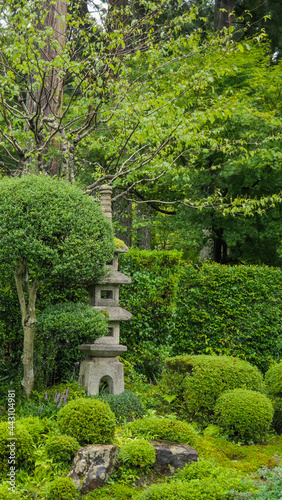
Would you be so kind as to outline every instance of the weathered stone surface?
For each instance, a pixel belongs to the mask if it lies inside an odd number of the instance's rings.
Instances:
[[[87,391],[89,395],[94,395],[99,394],[100,382],[107,383],[110,394],[119,394],[124,391],[124,375],[123,364],[115,357],[89,357],[80,364],[79,384]]]
[[[80,488],[82,493],[85,494],[95,489],[104,485],[113,471],[118,457],[119,449],[114,445],[109,445],[96,444],[92,445],[89,445],[80,449],[76,454],[72,466],[68,475],[72,478],[77,487]]]
[[[185,444],[177,444],[170,441],[150,441],[154,448],[156,452],[156,460],[155,467],[159,469],[160,472],[166,474],[166,475],[174,473],[176,469],[182,468],[189,462],[194,462],[198,461],[198,454],[196,450],[190,446]]]

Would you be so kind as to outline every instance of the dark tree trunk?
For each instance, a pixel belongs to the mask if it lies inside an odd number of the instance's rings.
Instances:
[[[228,28],[232,26],[233,22],[232,16],[230,14],[233,12],[234,8],[234,1],[232,0],[215,0],[215,5],[214,22],[215,28],[216,30],[220,30],[224,28],[224,27]]]
[[[214,240],[214,247],[213,251],[214,257],[214,261],[218,263],[225,264],[227,261],[227,245],[223,238],[223,229],[221,228],[222,229],[217,229],[213,232],[215,233]]]

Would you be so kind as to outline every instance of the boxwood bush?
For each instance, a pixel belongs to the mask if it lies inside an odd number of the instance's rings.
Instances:
[[[47,500],[74,500],[78,499],[79,495],[76,487],[72,479],[68,477],[60,477],[49,483],[48,491],[47,496]]]
[[[60,432],[73,437],[83,446],[89,444],[109,444],[113,441],[115,429],[115,417],[108,404],[97,399],[81,398],[69,402],[66,406],[62,407],[58,413],[57,421]]]
[[[215,415],[216,421],[226,435],[232,439],[246,443],[255,442],[260,442],[265,436],[270,427],[273,417],[273,405],[266,395],[254,391],[243,389],[236,389],[224,392],[218,399],[215,408]]]
[[[224,391],[242,387],[262,392],[265,390],[262,373],[258,369],[247,362],[238,358],[223,356],[217,356],[201,355],[195,356],[183,355],[168,359],[159,384],[160,391],[165,395],[169,395],[176,396],[172,406],[189,419],[196,421],[202,425],[208,425],[213,420],[214,408],[217,399]]]

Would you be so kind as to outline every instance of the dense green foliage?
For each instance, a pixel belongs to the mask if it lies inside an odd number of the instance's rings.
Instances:
[[[116,395],[110,394],[106,394],[99,397],[108,404],[115,415],[117,423],[122,423],[125,421],[131,421],[135,419],[143,416],[145,411],[141,400],[136,394],[128,390],[126,390],[121,393]]]
[[[153,447],[149,442],[144,439],[135,439],[124,444],[120,450],[118,458],[128,467],[134,466],[135,467],[145,468],[154,464],[156,460],[156,453]]]
[[[242,491],[246,491],[247,487],[236,474],[233,470],[223,469],[216,477],[212,477],[212,474],[206,474],[206,476],[201,479],[192,479],[187,481],[176,480],[169,483],[165,483],[151,486],[139,495],[138,499],[143,500],[161,500],[165,499],[174,500],[223,500],[230,489],[235,488]]]
[[[87,399],[81,398],[69,402],[67,405],[60,409],[57,419],[59,429],[62,434],[66,434],[76,438],[80,445],[93,444],[110,444],[113,440],[115,429],[115,417],[109,406],[105,403],[96,399]]]
[[[46,431],[46,426],[44,422],[37,416],[28,416],[30,417],[22,418],[16,421],[25,428],[29,433],[32,437],[35,444],[38,444],[42,439]]]
[[[267,371],[265,375],[266,388],[268,394],[272,400],[274,408],[274,415],[272,424],[276,432],[280,434],[282,431],[282,362],[274,365]]]
[[[49,437],[45,444],[46,449],[48,457],[53,459],[56,462],[63,462],[68,465],[71,465],[73,459],[76,451],[80,448],[78,441],[74,437],[67,435],[56,435]]]
[[[274,413],[273,420],[272,424],[276,432],[280,435],[282,432],[282,398],[275,398],[273,401]]]
[[[73,500],[78,499],[79,495],[76,487],[73,481],[68,477],[60,477],[51,482],[49,486],[47,496],[47,500]]]
[[[267,391],[270,396],[278,397],[282,398],[282,362],[281,362],[277,364],[276,364],[269,369],[266,373],[265,375],[265,379]]]
[[[260,442],[265,436],[270,427],[273,417],[273,406],[270,400],[263,394],[249,390],[240,388],[224,392],[218,399],[215,406],[215,419],[217,423],[221,428],[229,437],[238,441],[247,442]]]
[[[89,197],[85,197],[79,189],[63,182],[46,176],[29,175],[19,178],[1,178],[0,215],[1,213],[0,238],[1,246],[0,261],[13,276],[21,261],[27,265],[30,281],[58,281],[65,284],[76,283],[82,280],[97,279],[103,275],[105,263],[111,258],[113,250],[113,240],[111,228],[98,205]]]
[[[161,378],[159,384],[159,388],[164,396],[169,395],[174,397],[173,405],[190,420],[194,420],[203,425],[207,425],[213,420],[214,409],[217,398],[225,391],[237,388],[244,387],[262,392],[264,391],[263,377],[259,370],[246,361],[232,357],[200,355],[196,356],[183,355],[172,358],[168,358]]]
[[[121,258],[121,270],[132,277],[132,286],[121,288],[121,304],[133,313],[133,320],[128,324],[122,325],[121,341],[129,347],[129,353],[141,353],[139,366],[143,365],[143,370],[150,377],[152,371],[159,372],[166,355],[195,354],[215,354],[241,357],[263,370],[267,370],[272,359],[278,359],[281,347],[281,322],[282,318],[281,291],[281,270],[267,267],[247,266],[237,266],[231,267],[210,263],[195,265],[181,261],[180,255],[174,252],[164,252],[132,250]]]
[[[40,365],[40,376],[47,385],[58,380],[63,380],[71,377],[73,369],[74,363],[82,360],[85,356],[77,348],[78,345],[86,343],[92,343],[94,340],[108,334],[106,317],[99,311],[95,310],[88,304],[67,302],[50,306],[42,311],[38,316],[36,328],[36,336],[37,358]]]
[[[0,422],[0,464],[1,474],[4,478],[9,471],[11,463],[9,465],[9,458],[12,460],[16,459],[16,466],[28,471],[34,464],[34,442],[32,436],[21,422],[19,420],[13,428],[13,433],[14,441],[9,440],[10,434],[9,426],[8,422]],[[14,442],[16,446],[12,446]]]
[[[184,443],[194,447],[196,440],[196,431],[191,425],[183,421],[178,420],[174,418],[163,418],[154,416],[152,417],[144,417],[129,423],[128,426],[133,436],[154,440],[162,439],[180,443]]]

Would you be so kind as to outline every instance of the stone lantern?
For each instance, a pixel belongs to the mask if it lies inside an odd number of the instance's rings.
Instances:
[[[77,347],[86,354],[86,359],[81,363],[80,367],[79,382],[90,395],[95,395],[99,393],[100,384],[105,384],[111,394],[118,394],[124,391],[124,376],[122,363],[118,360],[117,356],[127,351],[127,347],[119,344],[120,328],[120,321],[129,320],[133,317],[129,312],[119,306],[119,289],[120,285],[131,283],[131,279],[118,271],[118,257],[119,253],[126,253],[128,249],[124,243],[119,240],[117,240],[113,261],[108,266],[108,271],[105,277],[99,282],[88,286],[89,294],[89,304],[96,309],[103,311],[108,319],[108,335],[97,339],[91,344],[84,344]],[[101,207],[104,213],[111,223],[111,197],[112,189],[107,184],[100,187],[101,197]]]

